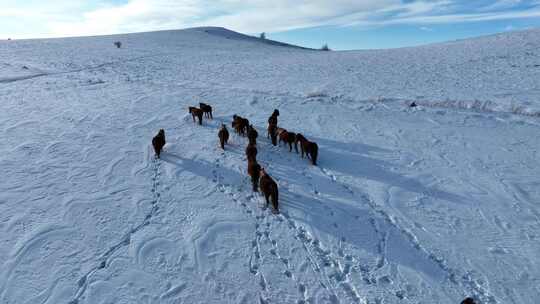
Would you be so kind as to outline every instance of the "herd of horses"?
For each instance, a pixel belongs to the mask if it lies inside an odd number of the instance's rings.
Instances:
[[[257,163],[257,146],[256,141],[259,134],[248,119],[239,116],[234,114],[231,126],[239,136],[244,136],[248,138],[248,143],[245,152],[248,164],[247,168],[247,172],[251,179],[253,192],[261,191],[265,198],[267,206],[271,202],[273,209],[273,213],[279,213],[278,195],[278,185],[266,171]],[[298,133],[290,132],[283,128],[278,127],[278,120],[279,112],[276,108],[268,119],[267,138],[270,138],[273,145],[276,146],[282,143],[289,146],[289,152],[292,152],[292,147],[298,154],[298,144],[300,144],[302,159],[305,155],[310,158],[313,165],[317,165],[318,148],[317,144],[306,139],[302,134]],[[213,120],[212,110],[211,106],[200,102],[200,108],[194,107],[189,107],[189,112],[192,116],[194,122],[197,117],[198,123],[202,125],[203,116]],[[158,159],[166,142],[164,129],[160,129],[158,133],[152,140],[152,144],[154,149]],[[222,124],[218,132],[220,146],[223,150],[228,142],[230,136],[226,125]],[[473,298],[467,297],[460,304],[477,304]]]
[[[274,214],[279,212],[279,196],[278,185],[274,180],[257,161],[257,143],[258,133],[249,120],[235,114],[232,121],[231,126],[238,135],[248,138],[248,144],[245,151],[247,162],[247,172],[251,179],[253,192],[257,192],[261,191],[266,201],[266,205],[272,204]],[[317,165],[318,149],[318,145],[314,142],[309,141],[301,134],[288,131],[286,129],[278,127],[278,122],[279,110],[275,109],[272,114],[268,119],[267,138],[270,138],[273,145],[277,146],[283,143],[289,146],[289,153],[294,145],[295,152],[299,154],[298,147],[299,143],[302,157],[303,159],[305,154],[311,161],[313,165]],[[204,103],[200,103],[199,108],[191,106],[187,109],[192,116],[193,122],[202,125],[203,117],[213,119],[213,107]],[[165,134],[164,130],[160,129],[157,135],[153,137],[152,144],[157,158],[160,158],[161,152],[166,143]],[[218,136],[221,148],[224,149],[228,142],[230,135],[226,125],[222,124],[218,132]]]

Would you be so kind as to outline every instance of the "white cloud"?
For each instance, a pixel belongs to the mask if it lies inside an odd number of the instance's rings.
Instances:
[[[531,8],[520,10],[501,10],[510,7],[514,8],[523,0],[500,0],[490,5],[479,8],[476,13],[465,13],[467,5],[455,0],[427,0],[404,3],[400,0],[296,0],[253,0],[249,1],[229,0],[127,0],[127,3],[114,5],[103,0],[94,1],[72,0],[26,1],[0,0],[0,35],[28,36],[28,33],[16,33],[22,24],[28,24],[29,32],[34,26],[34,36],[66,36],[107,34],[181,28],[206,25],[222,26],[246,33],[273,32],[324,25],[346,26],[357,25],[366,27],[396,24],[416,24],[421,25],[443,23],[479,21],[535,17],[540,16],[539,4],[534,2]]]
[[[497,1],[496,1],[492,4],[482,8],[482,11],[488,11],[506,9],[514,7],[524,2],[521,0],[499,0]]]

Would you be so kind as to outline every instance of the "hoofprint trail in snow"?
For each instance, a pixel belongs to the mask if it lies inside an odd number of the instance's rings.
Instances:
[[[537,151],[540,146],[540,31],[534,30],[415,48],[346,52],[321,52],[265,43],[218,28],[197,29],[101,37],[0,42],[0,169],[0,303],[457,303],[470,294],[484,303],[535,303],[540,295],[540,158]],[[233,113],[249,118],[259,131],[259,161],[280,186],[280,215],[270,214],[259,194],[251,193],[244,153],[246,139],[233,135],[225,152],[218,148],[217,132],[221,123],[230,124]],[[320,144],[320,160],[317,168],[284,147],[273,147],[265,137],[266,120],[275,107],[280,110],[280,126],[303,134]],[[204,102],[214,105],[215,120],[193,125],[186,107]],[[160,161],[154,159],[150,141],[160,127],[165,129],[168,143]],[[414,110],[404,105],[413,100],[422,105]],[[122,50],[111,45],[115,40],[123,41]]]

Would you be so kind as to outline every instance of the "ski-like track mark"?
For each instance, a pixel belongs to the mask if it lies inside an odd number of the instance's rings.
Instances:
[[[296,303],[301,304],[308,303],[307,290],[306,284],[298,281],[290,265],[290,259],[283,257],[280,253],[277,240],[273,239],[270,234],[270,225],[266,213],[267,209],[266,206],[261,206],[261,202],[252,194],[248,194],[240,188],[235,194],[232,186],[222,183],[223,178],[218,172],[221,165],[219,159],[216,159],[215,164],[216,168],[212,171],[214,179],[218,186],[219,191],[227,195],[238,205],[242,208],[247,215],[255,219],[255,236],[251,243],[253,251],[249,261],[250,273],[256,277],[259,276],[259,284],[261,288],[261,294],[259,300],[261,304],[269,303],[268,290],[269,285],[264,274],[261,269],[261,263],[264,256],[261,250],[263,237],[269,242],[271,248],[269,253],[281,262],[283,268],[286,269],[281,273],[292,281],[299,293],[299,298]],[[263,209],[258,216],[255,211],[242,200],[237,197],[245,194],[245,200]]]
[[[286,258],[281,256],[277,241],[270,236],[270,232],[271,224],[269,221],[269,217],[265,215],[267,208],[263,208],[261,215],[257,216],[258,221],[257,226],[259,230],[262,223],[264,228],[263,235],[271,245],[270,254],[276,257],[282,264],[285,270],[283,273],[285,276],[292,280],[299,293],[300,298],[297,302],[297,304],[304,304],[308,302],[307,293],[307,289],[306,284],[302,283],[296,278],[290,265],[290,260]],[[257,201],[255,197],[251,196],[247,196],[254,202]],[[263,198],[259,197],[259,201]],[[264,223],[260,222],[264,219]]]
[[[374,213],[380,215],[388,224],[401,233],[402,233],[415,249],[421,252],[430,260],[436,264],[446,275],[448,280],[455,285],[467,289],[466,294],[470,294],[479,299],[484,303],[496,304],[499,303],[496,298],[479,283],[481,280],[475,278],[473,271],[460,271],[451,267],[445,258],[424,247],[413,233],[408,230],[403,228],[366,193],[362,193],[358,194],[354,189],[343,183],[338,181],[335,175],[334,175],[324,168],[320,168],[321,172],[327,176],[331,181],[342,187],[353,195],[361,198],[370,208]]]
[[[296,240],[301,243],[315,272],[324,276],[325,283],[320,283],[331,292],[331,297],[330,301],[333,303],[340,303],[338,295],[337,289],[338,285],[354,303],[362,303],[362,299],[358,293],[357,289],[350,280],[349,276],[352,269],[351,263],[343,263],[338,260],[330,249],[325,249],[319,240],[313,237],[304,227],[300,225],[287,214],[282,212],[278,216],[287,222],[287,226],[292,232]],[[351,261],[353,256],[346,255]],[[328,273],[327,268],[331,268],[331,273]]]
[[[353,266],[354,257],[349,254],[338,254],[342,259],[336,258],[337,255],[331,249],[327,249],[321,242],[310,234],[305,228],[290,217],[287,213],[282,212],[276,216],[282,222],[287,222],[287,228],[292,232],[293,236],[301,245],[307,255],[313,271],[321,275],[322,279],[319,280],[322,286],[330,292],[330,302],[339,304],[338,287],[342,289],[345,295],[354,303],[362,303],[363,300],[350,276]],[[272,168],[272,155],[267,167]],[[302,174],[307,177],[305,170]],[[330,267],[330,271],[326,270]],[[322,281],[326,281],[324,284]]]
[[[42,77],[59,75],[76,73],[95,70],[105,67],[109,66],[113,66],[119,64],[137,61],[145,59],[167,55],[170,53],[158,53],[160,54],[139,56],[122,60],[111,61],[95,65],[72,70],[51,72],[41,72],[36,74],[28,75],[13,77],[6,77],[0,78],[0,84],[5,84],[17,82]]]
[[[152,168],[153,172],[152,181],[152,186],[151,190],[153,195],[152,203],[152,207],[143,220],[144,221],[130,229],[130,231],[117,243],[111,247],[99,257],[97,265],[93,267],[77,281],[78,288],[73,299],[68,304],[78,304],[80,300],[84,295],[88,287],[89,281],[96,272],[107,267],[110,257],[120,249],[129,245],[131,241],[131,237],[150,223],[150,221],[155,215],[159,209],[158,205],[161,200],[161,194],[159,191],[161,171],[161,161],[155,157],[152,162]]]

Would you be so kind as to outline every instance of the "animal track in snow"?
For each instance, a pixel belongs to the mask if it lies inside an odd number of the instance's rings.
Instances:
[[[161,200],[161,194],[159,190],[161,171],[161,161],[157,159],[153,159],[152,164],[153,164],[152,168],[153,172],[151,192],[153,193],[153,198],[151,202],[152,206],[149,212],[144,217],[143,221],[139,224],[131,228],[119,242],[112,246],[104,253],[100,257],[96,265],[86,272],[77,282],[78,288],[73,299],[68,304],[78,304],[80,300],[84,295],[88,287],[91,277],[97,272],[106,268],[112,255],[122,248],[127,246],[130,244],[132,236],[149,224],[151,219],[155,216],[159,209],[158,205]]]

